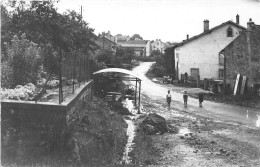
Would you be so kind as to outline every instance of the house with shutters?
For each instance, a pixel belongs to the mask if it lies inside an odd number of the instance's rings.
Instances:
[[[239,14],[236,17],[236,22],[230,21],[225,22],[221,24],[210,29],[208,20],[204,20],[203,26],[204,28],[202,33],[191,38],[187,34],[187,39],[180,43],[174,46],[170,49],[172,53],[169,54],[174,56],[172,62],[174,62],[174,66],[175,70],[174,72],[177,79],[180,79],[181,74],[187,73],[190,77],[195,79],[199,75],[201,79],[207,78],[218,79],[224,79],[224,58],[222,54],[220,54],[221,50],[227,46],[231,42],[241,34],[239,33],[247,28],[242,27],[244,26],[239,25]]]

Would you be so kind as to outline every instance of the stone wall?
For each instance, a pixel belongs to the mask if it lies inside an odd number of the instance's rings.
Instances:
[[[73,121],[73,119],[77,117],[77,113],[82,109],[84,103],[92,98],[92,81],[90,81],[80,90],[78,90],[72,98],[65,103],[59,104],[53,104],[41,102],[36,103],[27,101],[1,101],[1,119],[2,125],[5,120],[10,120],[14,123],[14,128],[19,131],[19,129],[28,130],[28,131],[35,127],[41,131],[45,131],[47,133],[52,133],[47,135],[52,137],[51,141],[56,140],[59,142],[54,143],[64,143],[60,141],[65,141],[65,136],[66,128],[68,127],[69,123]]]
[[[260,30],[253,27],[252,31],[245,31],[224,49],[225,63],[225,74],[226,84],[230,84],[230,87],[232,91],[234,88],[235,83],[237,75],[237,74],[241,74],[243,76],[247,76],[248,78],[248,87],[251,88],[256,84],[260,84]],[[250,55],[249,46],[251,49],[251,53]]]

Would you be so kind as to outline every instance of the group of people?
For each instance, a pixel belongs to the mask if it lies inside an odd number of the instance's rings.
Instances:
[[[188,98],[188,94],[186,90],[185,90],[183,95],[184,107],[187,107]],[[170,90],[168,90],[168,95],[167,93],[166,98],[168,105],[168,109],[170,109],[171,97]],[[201,93],[199,93],[198,96],[199,102],[199,106],[202,107],[203,98],[203,94]]]

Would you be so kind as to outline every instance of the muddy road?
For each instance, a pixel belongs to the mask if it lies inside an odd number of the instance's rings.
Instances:
[[[142,63],[137,67],[132,70],[142,78],[142,112],[159,114],[165,118],[170,126],[178,127],[179,131],[177,134],[170,133],[166,133],[162,135],[151,135],[152,145],[147,149],[148,154],[141,164],[145,166],[175,166],[182,167],[195,166],[199,167],[204,166],[255,166],[260,166],[260,130],[257,126],[257,115],[260,115],[260,112],[251,109],[213,102],[205,101],[200,109],[198,100],[189,97],[187,109],[183,107],[182,94],[171,91],[173,101],[170,109],[167,109],[166,98],[167,90],[174,90],[172,85],[163,85],[157,84],[145,77],[145,73],[153,63],[148,62]],[[138,157],[132,158],[138,161]]]

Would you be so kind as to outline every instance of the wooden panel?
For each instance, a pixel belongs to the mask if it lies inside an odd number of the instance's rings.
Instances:
[[[246,84],[247,77],[245,76],[243,76],[241,89],[240,92],[240,94],[244,94],[244,92]]]
[[[237,76],[234,89],[234,95],[237,95],[238,88],[239,86],[240,74],[237,74]]]

